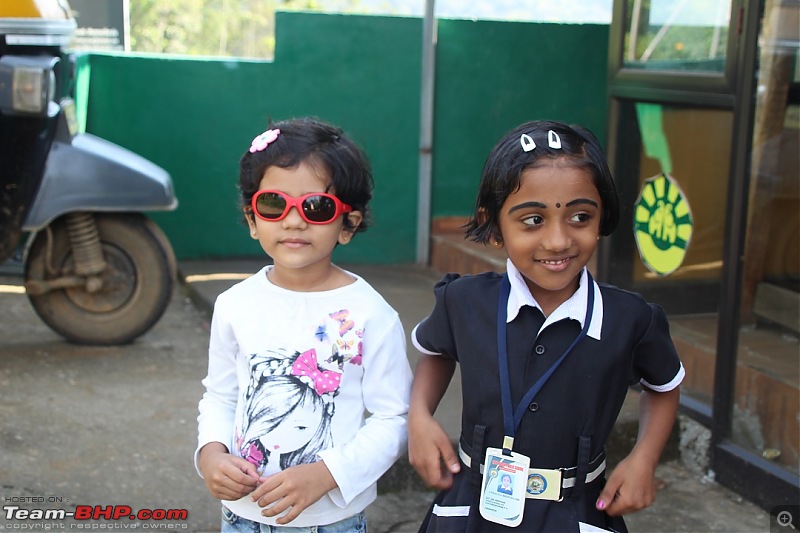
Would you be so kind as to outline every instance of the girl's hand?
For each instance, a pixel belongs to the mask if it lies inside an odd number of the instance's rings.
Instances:
[[[640,411],[639,434],[633,450],[613,471],[596,504],[597,509],[605,511],[610,515],[620,515],[640,510],[652,504],[655,499],[655,470],[674,423],[679,402],[680,392],[679,388],[664,392],[658,392],[643,388],[640,398]]]
[[[446,489],[452,486],[454,474],[460,472],[460,462],[447,435],[439,423],[429,413],[419,410],[409,414],[408,422],[409,442],[408,446],[410,462],[427,486],[439,489]]]
[[[655,485],[655,465],[632,454],[619,463],[609,477],[607,482],[596,503],[596,508],[612,516],[622,515],[641,510],[649,506],[654,502],[656,494]]]
[[[216,498],[223,500],[236,500],[250,493],[258,485],[259,477],[255,465],[239,457],[231,455],[225,446],[220,443],[214,442],[208,444],[201,449],[198,462],[198,466],[203,474],[205,484],[212,495]]]
[[[287,524],[296,518],[306,508],[320,499],[324,495],[338,486],[336,482],[322,460],[314,463],[298,465],[262,479],[262,483],[251,495],[251,499],[261,507],[268,507],[262,511],[262,516],[271,517],[279,515],[288,509],[289,511],[286,515],[277,519],[277,523],[283,525]]]

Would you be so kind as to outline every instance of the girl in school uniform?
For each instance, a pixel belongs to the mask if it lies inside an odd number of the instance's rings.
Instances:
[[[655,500],[654,472],[675,419],[684,371],[669,334],[668,320],[660,307],[645,301],[640,295],[595,282],[586,268],[600,238],[614,231],[620,215],[614,182],[598,140],[585,128],[548,121],[533,121],[521,125],[501,138],[486,161],[473,215],[466,228],[468,238],[505,249],[508,256],[506,275],[491,272],[473,276],[446,275],[434,288],[436,302],[432,313],[413,330],[412,341],[423,354],[416,367],[409,414],[409,460],[427,484],[440,489],[419,531],[627,531],[621,515],[645,508]],[[604,447],[630,386],[641,384],[639,439],[630,453],[607,477]],[[462,426],[457,452],[433,415],[459,363],[463,399]],[[512,475],[514,491],[510,495],[491,490],[506,473]]]

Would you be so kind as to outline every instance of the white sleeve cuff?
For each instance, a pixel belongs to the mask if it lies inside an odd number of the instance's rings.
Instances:
[[[416,336],[416,332],[418,328],[421,323],[415,326],[412,331],[410,336],[413,346],[420,352],[426,355],[442,355],[441,353],[435,352],[428,350],[421,346],[417,340]]]
[[[198,445],[194,453],[194,465],[197,472],[201,478],[205,478],[204,477],[199,467],[199,454],[202,448],[208,444],[212,442],[218,442],[222,444],[230,451],[231,448],[229,443],[227,444],[219,439],[210,439],[212,440],[201,441]]]
[[[640,383],[649,389],[658,392],[667,392],[672,390],[679,386],[683,380],[685,376],[685,370],[681,362],[679,370],[675,377],[669,382],[663,385],[654,385],[649,383],[643,379],[640,380]]]

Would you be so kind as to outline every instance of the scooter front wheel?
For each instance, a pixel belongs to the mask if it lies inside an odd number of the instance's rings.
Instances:
[[[95,220],[106,267],[98,276],[101,281],[99,290],[89,292],[84,285],[55,289],[37,295],[29,294],[29,298],[35,311],[48,326],[71,342],[93,345],[116,345],[129,343],[150,329],[162,316],[170,300],[174,286],[175,272],[175,259],[167,238],[155,224],[142,214],[95,214]],[[66,221],[63,217],[54,221],[47,230],[39,233],[32,244],[26,263],[26,281],[51,280],[75,275],[72,249]]]

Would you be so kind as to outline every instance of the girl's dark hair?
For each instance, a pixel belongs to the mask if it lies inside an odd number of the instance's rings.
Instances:
[[[363,151],[339,128],[316,118],[308,117],[270,123],[268,129],[279,129],[280,133],[275,141],[271,142],[265,149],[251,153],[248,149],[240,159],[239,189],[244,208],[249,208],[253,196],[258,190],[265,171],[272,166],[289,169],[294,168],[302,163],[311,164],[330,179],[326,191],[332,190],[339,199],[361,213],[363,218],[358,227],[351,227],[348,217],[344,217],[345,226],[354,232],[366,230],[369,223],[368,203],[371,199],[374,183],[369,162]]]
[[[607,236],[616,228],[619,218],[619,198],[608,164],[596,137],[587,128],[553,121],[531,121],[520,125],[503,136],[491,151],[485,163],[473,214],[465,227],[467,237],[475,241],[486,244],[493,240],[501,240],[498,222],[500,211],[507,198],[519,188],[521,175],[525,170],[541,165],[547,160],[559,159],[590,172],[602,202],[601,210],[600,235]],[[560,138],[560,148],[552,148],[547,139],[551,130]],[[521,141],[523,134],[531,138],[536,147],[526,152]]]

